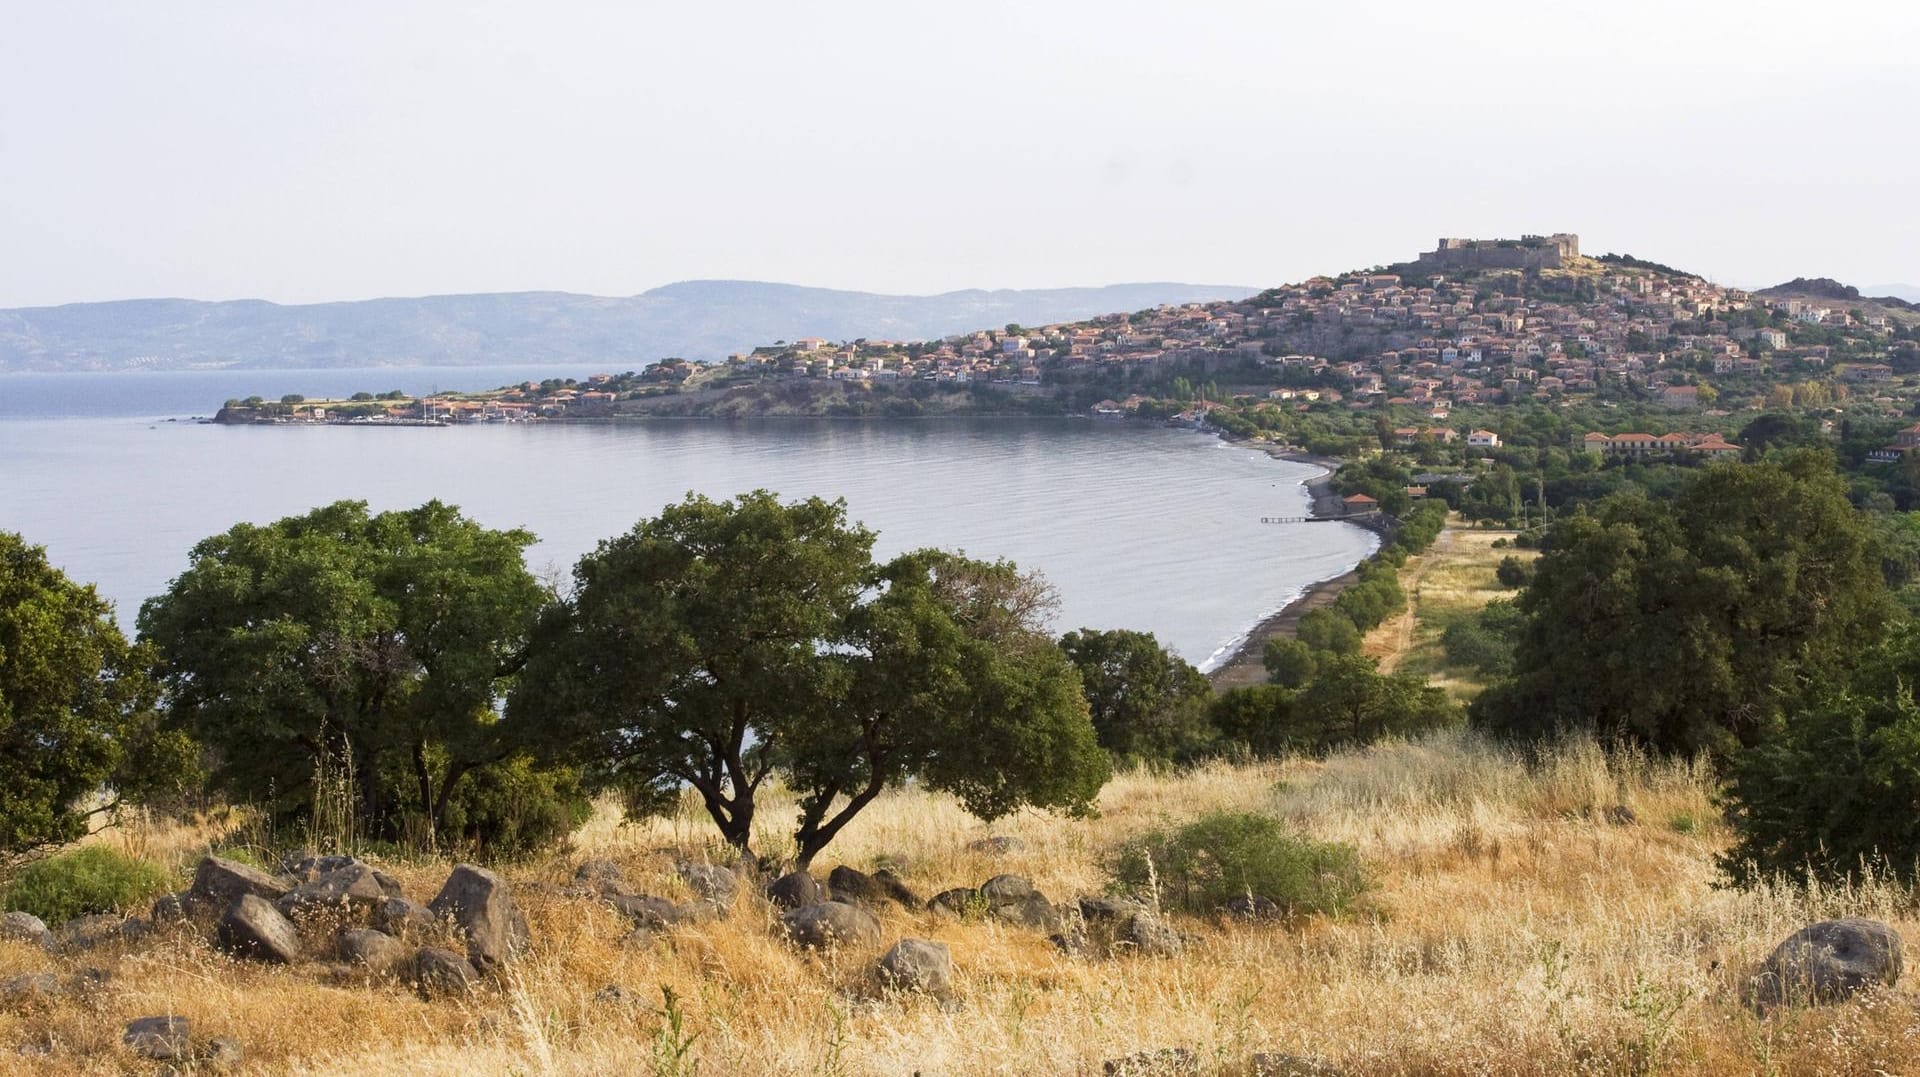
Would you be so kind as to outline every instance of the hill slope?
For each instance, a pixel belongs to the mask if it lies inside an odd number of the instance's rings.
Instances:
[[[930,296],[898,296],[742,281],[689,281],[621,299],[555,292],[505,293],[386,299],[290,306],[255,300],[212,302],[153,299],[0,310],[0,371],[245,366],[295,368],[395,365],[458,366],[545,361],[605,364],[610,368],[634,368],[668,355],[710,361],[770,340],[817,336],[829,339],[931,338],[1009,323],[1045,324],[1178,302],[1244,298],[1256,289],[1167,283],[1042,290],[965,290]]]

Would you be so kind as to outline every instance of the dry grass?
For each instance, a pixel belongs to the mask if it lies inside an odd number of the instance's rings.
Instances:
[[[1495,575],[1499,562],[1510,555],[1527,561],[1538,556],[1538,551],[1492,546],[1496,540],[1512,540],[1513,532],[1471,529],[1450,524],[1426,554],[1408,561],[1401,571],[1401,585],[1409,597],[1407,612],[1387,620],[1367,635],[1362,652],[1378,659],[1384,672],[1401,671],[1421,675],[1433,686],[1444,688],[1456,702],[1469,702],[1484,686],[1475,671],[1450,667],[1441,641],[1448,625],[1477,612],[1493,599],[1510,598],[1516,593],[1499,585]]]
[[[0,1070],[33,1074],[145,1072],[116,1043],[127,1018],[172,1011],[192,1018],[198,1034],[238,1037],[258,1073],[1097,1074],[1101,1060],[1153,1047],[1186,1046],[1225,1074],[1262,1049],[1318,1055],[1353,1073],[1897,1073],[1920,1045],[1913,997],[1905,988],[1839,1007],[1759,1019],[1738,1002],[1745,976],[1776,942],[1814,916],[1853,912],[1915,928],[1909,892],[1877,882],[1848,891],[1784,886],[1743,893],[1714,889],[1713,855],[1724,846],[1704,771],[1570,744],[1534,764],[1462,732],[1310,762],[1212,767],[1179,777],[1125,773],[1104,792],[1101,818],[1079,823],[1027,816],[990,828],[969,819],[947,799],[907,790],[887,797],[844,834],[825,863],[894,864],[923,893],[1016,870],[1059,899],[1102,888],[1102,852],[1145,827],[1224,806],[1273,812],[1317,837],[1353,843],[1372,866],[1379,887],[1358,917],[1275,926],[1188,925],[1202,940],[1179,959],[1077,960],[1057,955],[1037,932],[988,924],[942,922],[896,911],[884,917],[889,940],[910,934],[949,943],[960,974],[954,1003],[880,996],[870,988],[871,951],[824,958],[798,954],[773,938],[769,909],[744,899],[728,921],[684,928],[649,947],[629,946],[613,912],[551,891],[587,855],[614,858],[641,887],[674,895],[673,858],[715,853],[692,813],[638,826],[598,817],[566,855],[508,869],[529,911],[537,944],[506,985],[460,1002],[425,1003],[393,985],[332,986],[315,968],[276,969],[230,963],[189,935],[68,959],[0,943],[0,966],[20,972],[108,964],[117,976],[92,999],[0,1014]],[[184,868],[212,835],[147,827],[119,839]],[[411,894],[430,895],[446,871],[442,863],[392,864]],[[1024,838],[1026,850],[1002,857],[968,852],[967,842],[991,832]],[[661,988],[674,991],[690,1043],[677,1069]],[[607,985],[621,985],[633,1002],[595,1001]],[[47,1056],[13,1055],[21,1044],[49,1048]]]

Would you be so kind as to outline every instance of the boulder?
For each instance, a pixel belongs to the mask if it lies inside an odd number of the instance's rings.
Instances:
[[[504,882],[490,871],[473,865],[461,864],[456,867],[428,908],[436,915],[450,917],[466,938],[469,961],[482,971],[488,971],[509,960],[523,950],[528,940],[527,928]]]
[[[217,936],[220,948],[236,956],[274,963],[292,963],[300,957],[301,947],[297,927],[273,905],[260,896],[245,893],[222,915],[217,926]]]
[[[334,854],[321,855],[301,854],[292,854],[282,860],[281,869],[297,883],[310,882],[324,875],[361,862],[353,856]]]
[[[926,903],[929,911],[962,918],[978,914],[986,908],[984,900],[977,889],[969,887],[947,889],[937,894]]]
[[[806,870],[800,870],[782,876],[768,886],[767,895],[770,902],[779,908],[792,909],[823,902],[829,898],[818,882]]]
[[[427,907],[404,897],[387,898],[370,916],[370,925],[377,930],[398,937],[430,931],[440,925],[440,919]]]
[[[981,896],[990,907],[1020,903],[1037,893],[1031,882],[1022,876],[1010,874],[1002,874],[988,880],[979,887]]]
[[[295,886],[274,903],[282,913],[298,918],[309,918],[328,915],[367,918],[388,901],[398,897],[398,885],[389,878],[383,883],[382,874],[365,863],[354,861]],[[396,892],[390,894],[388,882]]]
[[[423,995],[430,997],[464,994],[473,990],[478,980],[478,973],[467,959],[452,951],[438,948],[421,948],[414,956],[411,981]]]
[[[1222,906],[1221,912],[1231,918],[1245,920],[1274,920],[1282,917],[1283,911],[1277,903],[1262,895],[1243,895],[1231,899]]]
[[[1897,932],[1882,922],[1857,918],[1847,918],[1813,923],[1782,942],[1769,957],[1751,985],[1753,1001],[1761,1005],[1832,1002],[1842,1000],[1875,984],[1893,986],[1902,972],[1902,942]]]
[[[1177,954],[1183,949],[1185,941],[1181,935],[1155,913],[1140,910],[1119,923],[1113,934],[1113,945],[1115,950],[1129,950],[1136,954],[1158,956]]]
[[[989,914],[996,919],[1019,926],[1052,931],[1060,927],[1060,916],[1044,895],[1034,892],[1017,901],[990,905]]]
[[[832,901],[875,907],[892,899],[887,889],[870,875],[842,864],[834,868],[827,877]]]
[[[1199,1056],[1189,1049],[1176,1047],[1142,1051],[1119,1058],[1107,1060],[1103,1065],[1103,1073],[1109,1077],[1181,1077],[1200,1074],[1202,1070]]]
[[[881,925],[874,915],[862,907],[835,900],[789,910],[781,915],[781,923],[787,937],[796,944],[807,948],[826,949],[843,944],[877,945],[882,937]]]
[[[209,855],[199,864],[193,881],[187,892],[188,904],[197,904],[213,909],[226,909],[242,896],[249,894],[273,901],[283,896],[289,888],[284,881],[245,864]]]
[[[398,968],[410,956],[408,947],[392,936],[372,929],[359,928],[346,930],[339,936],[337,947],[340,959],[347,964],[383,974]]]
[[[972,852],[993,855],[1003,855],[1025,851],[1027,844],[1021,839],[1009,836],[991,836],[968,843],[967,849]]]
[[[55,946],[55,938],[44,922],[32,914],[21,911],[10,911],[0,915],[0,939],[29,943],[50,950]]]
[[[48,1001],[65,993],[61,983],[56,975],[49,973],[15,975],[0,981],[0,1004],[10,1008],[17,1008]]]
[[[575,887],[586,895],[611,896],[628,895],[633,893],[626,883],[623,870],[611,860],[597,859],[585,861],[577,867],[574,876]]]
[[[1122,898],[1083,898],[1078,901],[1078,907],[1083,918],[1090,923],[1111,922],[1120,922],[1140,912],[1150,911],[1149,906],[1142,903]]]
[[[133,922],[111,914],[91,914],[68,921],[59,928],[57,935],[59,947],[70,950],[87,950],[125,939],[130,936],[142,933],[142,928],[130,927]]]
[[[872,874],[872,880],[883,889],[889,899],[908,909],[917,910],[923,907],[924,902],[892,869],[881,869]]]
[[[897,942],[878,962],[878,975],[882,985],[890,989],[924,993],[943,997],[950,993],[953,969],[949,948],[941,943],[909,938]]]
[[[150,919],[156,925],[184,922],[190,917],[190,907],[187,893],[183,892],[165,894],[155,899],[150,908]]]
[[[702,902],[681,905],[653,895],[636,894],[605,898],[606,903],[630,919],[637,927],[650,931],[662,931],[676,925],[699,922],[712,916],[716,910]]]
[[[135,1019],[127,1024],[123,1033],[123,1043],[137,1055],[157,1061],[188,1060],[191,1056],[190,1022],[185,1017],[171,1016],[154,1016]]]
[[[724,910],[731,906],[737,889],[737,881],[734,872],[726,867],[710,864],[683,862],[677,866],[677,874],[699,897],[719,910]]]

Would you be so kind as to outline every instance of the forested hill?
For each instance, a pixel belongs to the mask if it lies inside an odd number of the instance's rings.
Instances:
[[[258,300],[212,301],[153,299],[0,310],[0,370],[99,370],[207,367],[312,368],[393,365],[464,366],[552,361],[603,364],[612,369],[635,368],[668,356],[712,361],[772,340],[816,338],[927,339],[1012,323],[1049,324],[1182,302],[1245,298],[1256,289],[1172,283],[1142,283],[1046,290],[963,290],[931,296],[888,295],[743,281],[688,281],[622,299],[543,291],[403,298],[288,306]]]

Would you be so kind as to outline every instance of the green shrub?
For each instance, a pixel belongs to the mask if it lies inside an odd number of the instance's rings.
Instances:
[[[83,915],[112,912],[140,907],[168,888],[169,876],[160,866],[96,844],[36,862],[23,869],[0,897],[0,908],[29,912],[50,924],[58,924]]]
[[[1253,812],[1215,812],[1174,831],[1155,830],[1126,843],[1113,857],[1108,867],[1118,886],[1139,893],[1157,884],[1163,905],[1198,913],[1210,912],[1233,898],[1252,894],[1270,898],[1289,914],[1339,914],[1370,887],[1368,877],[1354,849],[1343,844],[1318,842],[1294,833],[1274,818]]]
[[[478,768],[448,801],[442,827],[472,852],[494,857],[522,855],[563,840],[591,816],[592,806],[576,772],[566,767],[541,768],[523,756]]]
[[[1307,611],[1300,616],[1295,635],[1313,651],[1339,654],[1354,654],[1360,651],[1363,641],[1362,633],[1349,618],[1332,609],[1322,608]]]
[[[1496,579],[1503,588],[1516,589],[1524,587],[1531,583],[1535,573],[1535,567],[1532,562],[1523,560],[1510,555],[1502,558],[1496,569]]]

